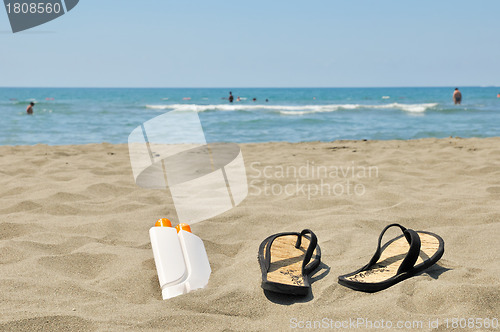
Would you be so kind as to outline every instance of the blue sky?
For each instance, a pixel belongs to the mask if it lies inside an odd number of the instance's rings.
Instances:
[[[336,87],[407,86],[465,86],[500,85],[500,0],[469,1],[429,0],[414,1],[390,0],[368,1],[304,0],[237,1],[82,0],[72,11],[53,21],[25,32],[12,34],[5,10],[0,9],[0,86],[89,87]]]

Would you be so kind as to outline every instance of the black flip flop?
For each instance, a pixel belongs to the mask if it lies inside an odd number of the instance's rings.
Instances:
[[[321,254],[316,235],[310,229],[304,229],[301,233],[293,232],[288,232],[271,235],[262,242],[259,248],[258,257],[262,273],[262,288],[270,291],[287,294],[298,295],[307,295],[311,287],[309,277],[320,264]]]
[[[342,285],[358,291],[371,292],[376,292],[387,288],[419,273],[433,265],[441,258],[444,252],[444,242],[441,237],[433,233],[408,229],[398,224],[391,224],[384,228],[379,237],[377,250],[369,263],[360,269],[351,273],[344,275],[338,276],[338,282]],[[399,227],[404,234],[391,240],[381,247],[382,238],[387,229],[394,226]]]

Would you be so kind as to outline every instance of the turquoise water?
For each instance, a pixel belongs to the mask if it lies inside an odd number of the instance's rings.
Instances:
[[[99,142],[126,143],[130,132],[141,123],[165,112],[173,110],[186,111],[198,111],[208,141],[253,142],[284,141],[330,141],[340,139],[412,139],[428,137],[481,137],[500,136],[500,88],[465,87],[461,89],[463,96],[462,106],[453,105],[451,96],[455,87],[443,88],[318,88],[296,89],[284,88],[232,89],[235,100],[231,105],[227,100],[229,89],[154,89],[0,88],[0,145],[30,145],[40,143],[54,145],[95,143]],[[27,104],[32,100],[36,102],[33,116],[28,116],[25,111]],[[239,102],[235,101],[237,96],[243,99]]]

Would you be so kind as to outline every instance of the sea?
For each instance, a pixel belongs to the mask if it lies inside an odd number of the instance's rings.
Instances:
[[[292,142],[350,140],[401,140],[425,138],[464,137],[485,137],[500,136],[500,87],[460,87],[463,97],[461,105],[454,105],[452,95],[455,87],[415,87],[411,88],[0,88],[0,145],[32,145],[41,143],[52,145],[84,144],[105,142],[114,143],[126,143],[132,130],[146,121],[167,112],[198,112],[208,142],[233,142],[237,143],[283,141]],[[26,115],[26,107],[32,100],[35,104],[33,115]],[[234,97],[234,102],[227,101],[230,90]]]

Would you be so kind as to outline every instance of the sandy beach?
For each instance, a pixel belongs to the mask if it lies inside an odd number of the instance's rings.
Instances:
[[[0,331],[31,331],[54,330],[79,331],[122,331],[126,329],[148,331],[286,331],[321,323],[334,328],[336,322],[362,319],[373,322],[422,322],[421,332],[452,330],[452,319],[499,319],[500,297],[500,177],[500,138],[430,139],[407,141],[354,141],[241,144],[249,185],[249,195],[239,206],[223,214],[192,226],[193,233],[203,238],[213,272],[207,287],[166,301],[162,300],[148,233],[158,218],[167,217],[176,222],[175,209],[167,191],[140,188],[134,183],[126,145],[98,144],[62,146],[0,146]],[[394,221],[414,230],[430,231],[440,235],[445,240],[445,254],[437,264],[426,272],[378,293],[370,294],[354,291],[337,284],[337,277],[364,266],[374,253],[380,231]],[[299,231],[308,227],[317,234],[322,253],[322,266],[313,278],[312,293],[303,299],[264,293],[260,286],[261,276],[257,256],[258,245],[269,235],[285,231]]]

